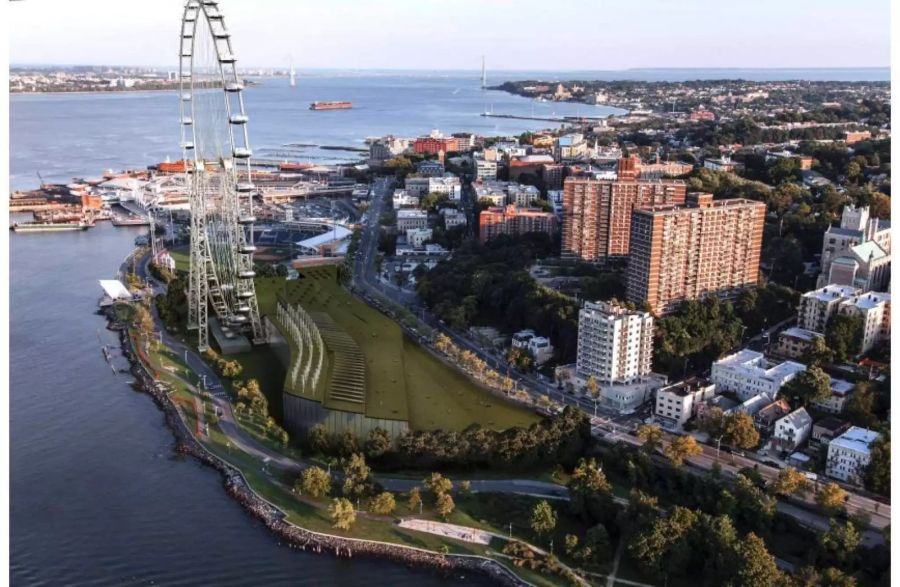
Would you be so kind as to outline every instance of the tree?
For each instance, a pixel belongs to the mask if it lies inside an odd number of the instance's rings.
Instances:
[[[585,389],[594,402],[598,401],[600,391],[600,387],[595,377],[592,375],[587,378],[585,385]]]
[[[376,427],[370,431],[365,444],[365,450],[366,456],[373,459],[384,455],[391,447],[391,439],[389,433],[382,428]]]
[[[829,524],[829,530],[819,536],[820,554],[824,560],[836,563],[838,567],[845,567],[852,560],[861,541],[860,533],[851,522],[841,523],[832,519]]]
[[[870,213],[871,217],[888,220],[890,219],[891,209],[891,198],[885,194],[880,192],[875,192],[871,194],[869,202]]]
[[[759,442],[759,434],[754,425],[751,417],[746,412],[737,412],[727,415],[724,419],[723,430],[724,440],[729,446],[742,449],[751,449],[757,446]]]
[[[804,475],[792,467],[788,467],[779,471],[778,476],[770,483],[770,488],[775,495],[788,496],[807,493],[810,489],[810,482]]]
[[[672,462],[676,466],[680,466],[688,458],[699,454],[703,451],[696,441],[693,436],[687,435],[676,437],[664,450],[665,454]]]
[[[723,438],[725,431],[725,418],[723,410],[718,407],[713,407],[704,411],[702,416],[699,418],[698,427],[699,430],[708,434],[710,438],[716,439]]]
[[[690,548],[686,541],[697,522],[698,514],[692,510],[676,505],[667,518],[658,517],[649,525],[638,530],[632,537],[628,545],[629,552],[641,566],[660,577],[663,573],[682,574],[690,563]]]
[[[311,448],[318,453],[324,453],[328,448],[329,443],[327,431],[323,425],[319,424],[312,427],[307,434],[307,440]]]
[[[453,485],[451,480],[442,476],[440,473],[434,472],[427,478],[423,482],[424,487],[432,493],[437,500],[442,495],[447,494],[452,490]]]
[[[866,428],[875,428],[878,424],[880,420],[875,413],[876,406],[875,402],[876,398],[871,382],[864,381],[856,384],[845,409],[845,417],[854,425]]]
[[[566,534],[565,539],[565,552],[570,556],[574,555],[578,546],[579,541],[577,536],[573,534]]]
[[[527,349],[516,347],[511,347],[507,354],[507,361],[510,366],[518,368],[521,372],[529,372],[533,366],[534,362],[533,356]]]
[[[341,437],[338,449],[339,455],[344,456],[353,455],[359,452],[359,444],[355,436],[351,431],[347,430]]]
[[[352,455],[345,461],[343,469],[345,477],[343,488],[343,492],[345,496],[360,497],[370,489],[370,482],[371,470],[366,463],[363,455],[358,453]]]
[[[334,498],[328,508],[329,514],[333,521],[333,527],[344,530],[349,530],[356,518],[356,513],[352,503],[347,498]]]
[[[817,587],[856,587],[858,583],[855,577],[849,575],[834,567],[829,567],[822,572],[820,581],[817,585]]]
[[[455,505],[453,500],[449,493],[443,493],[438,496],[436,502],[435,511],[440,515],[442,519],[446,520],[455,508]]]
[[[825,331],[825,341],[828,347],[834,352],[835,360],[844,361],[859,353],[861,349],[864,325],[862,319],[858,316],[845,314],[838,312],[828,320]]]
[[[586,493],[590,492],[599,493],[609,493],[611,490],[611,486],[601,468],[594,458],[587,460],[582,458],[573,472],[568,485],[571,492],[576,493]]]
[[[611,541],[606,527],[602,524],[597,524],[586,531],[584,545],[579,554],[579,558],[586,562],[597,564],[601,563],[609,558],[611,554],[610,549]]]
[[[818,505],[830,515],[833,515],[838,509],[842,507],[844,503],[849,496],[847,492],[834,482],[830,482],[822,487],[815,496],[815,500]]]
[[[152,317],[146,305],[139,303],[134,305],[133,323],[140,333],[146,335],[152,333],[154,329],[154,325]]]
[[[890,428],[884,430],[870,446],[870,462],[864,473],[864,481],[867,489],[885,496],[889,496],[891,487],[890,462],[891,458],[890,449]]]
[[[648,454],[653,454],[657,448],[661,445],[663,434],[661,429],[658,425],[650,424],[642,424],[636,429],[637,438],[643,442],[642,449]]]
[[[392,513],[397,505],[393,494],[387,491],[384,491],[373,498],[370,502],[369,508],[373,513],[381,515],[388,515]]]
[[[758,587],[779,587],[785,583],[785,577],[777,567],[774,557],[769,553],[763,540],[751,532],[746,535],[744,539],[736,544],[737,562],[734,584]]]
[[[818,366],[830,363],[834,360],[834,353],[826,344],[824,337],[820,336],[815,336],[811,347],[802,355],[802,362],[809,366]]]
[[[331,478],[328,472],[316,466],[311,466],[304,470],[300,477],[300,488],[304,494],[314,497],[320,497],[328,494],[331,487]]]
[[[407,505],[410,512],[415,512],[421,509],[422,503],[421,492],[419,487],[413,487],[409,493]]]
[[[805,407],[816,401],[824,400],[831,396],[831,377],[819,367],[813,365],[798,374],[780,388],[779,396],[787,400],[793,408]]]
[[[546,500],[542,500],[533,507],[531,522],[531,529],[539,536],[543,536],[551,531],[556,527],[557,521],[557,516],[556,512]]]

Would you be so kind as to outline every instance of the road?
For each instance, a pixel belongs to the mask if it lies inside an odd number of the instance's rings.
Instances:
[[[463,333],[456,331],[436,318],[420,303],[415,294],[391,284],[384,283],[375,275],[374,264],[377,248],[379,221],[391,184],[391,180],[380,180],[376,183],[359,252],[354,262],[354,282],[358,292],[371,303],[377,303],[377,298],[382,296],[408,309],[422,322],[435,331],[445,334],[460,348],[471,351],[500,373],[506,373],[516,381],[517,388],[524,389],[534,400],[543,395],[563,404],[577,406],[591,416],[592,433],[597,437],[608,442],[626,442],[638,446],[642,443],[633,435],[635,429],[649,415],[650,405],[637,414],[624,415],[608,410],[588,399],[569,394],[531,374],[521,373],[507,364],[503,357],[483,348]],[[710,446],[702,445],[703,453],[689,460],[698,472],[709,472],[717,462],[724,473],[733,475],[743,468],[755,468],[768,482],[778,476],[779,469],[742,456],[727,454],[723,455]],[[850,492],[845,507],[849,513],[864,512],[871,517],[873,528],[880,529],[890,523],[890,506],[856,493],[849,487],[844,487]],[[827,518],[792,504],[780,501],[779,506],[784,512],[819,530],[827,529]],[[766,342],[772,334],[790,322],[791,318],[768,328],[748,341],[751,346]],[[812,495],[797,500],[807,507],[815,507]],[[882,538],[871,531],[866,537],[866,541],[877,541]]]

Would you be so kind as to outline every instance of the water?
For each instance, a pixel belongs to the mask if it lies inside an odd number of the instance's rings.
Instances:
[[[429,570],[412,570],[385,561],[336,559],[287,549],[225,493],[218,473],[191,460],[173,457],[173,441],[160,412],[148,396],[131,390],[128,375],[114,375],[102,356],[100,339],[110,343],[115,339],[104,329],[105,319],[94,314],[99,293],[96,279],[112,277],[140,229],[120,229],[103,223],[91,231],[50,234],[11,234],[10,406],[11,412],[10,550],[11,582],[15,585],[97,585],[154,584],[273,585],[370,584],[373,573],[391,585],[428,585],[449,584]]]
[[[256,155],[263,156],[290,143],[364,147],[365,137],[382,135],[419,136],[437,128],[446,133],[468,131],[484,134],[506,134],[559,126],[545,122],[480,117],[487,110],[507,114],[546,116],[579,115],[603,116],[622,111],[608,107],[566,103],[542,103],[498,91],[481,91],[478,80],[465,77],[430,77],[395,75],[340,76],[299,77],[296,88],[290,88],[286,78],[268,78],[244,92],[245,105],[250,118],[250,142]],[[73,177],[94,177],[106,169],[141,168],[160,161],[180,158],[179,100],[176,92],[138,92],[126,93],[19,95],[11,96],[10,115],[12,144],[10,182],[13,189],[33,188],[38,184],[37,172],[48,182],[67,182]],[[360,154],[308,148],[300,156],[305,160],[324,163],[359,159]],[[309,111],[310,101],[350,100],[355,105],[351,110]]]
[[[10,234],[11,583],[19,585],[228,584],[352,585],[377,583],[388,585],[432,585],[448,583],[433,573],[380,561],[339,559],[288,550],[224,493],[219,474],[192,461],[172,457],[173,440],[151,398],[130,390],[127,375],[114,375],[100,353],[101,342],[112,342],[103,319],[95,314],[99,279],[112,277],[140,230],[100,225],[89,232]],[[284,80],[270,80],[246,92],[252,143],[257,149],[292,142],[347,145],[360,144],[365,136],[389,133],[414,136],[438,127],[445,132],[516,133],[545,126],[538,122],[486,119],[477,115],[487,106],[497,112],[527,114],[597,114],[608,110],[573,104],[541,104],[499,92],[481,92],[473,76],[404,76],[390,75],[300,77],[293,91]],[[68,181],[72,176],[91,177],[106,168],[142,167],[170,157],[178,158],[177,95],[163,92],[83,95],[12,96],[10,107],[12,189],[36,187],[38,170],[46,181]],[[357,104],[353,111],[309,112],[308,101],[346,99]],[[334,152],[311,150],[309,157],[334,157]]]

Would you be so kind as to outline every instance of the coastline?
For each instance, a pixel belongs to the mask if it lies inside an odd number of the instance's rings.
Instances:
[[[117,320],[112,310],[102,311],[107,319],[107,328],[119,332],[120,349],[130,366],[129,372],[135,377],[134,388],[150,395],[164,415],[166,423],[176,441],[175,452],[190,456],[221,473],[226,493],[240,503],[247,512],[260,521],[272,532],[292,548],[350,558],[356,555],[382,558],[411,566],[432,568],[443,573],[458,571],[478,572],[505,586],[531,586],[499,562],[485,557],[462,554],[443,554],[428,550],[402,545],[315,532],[286,521],[284,513],[253,491],[240,470],[207,450],[192,434],[174,402],[162,388],[155,384],[153,378],[135,353],[126,330]]]

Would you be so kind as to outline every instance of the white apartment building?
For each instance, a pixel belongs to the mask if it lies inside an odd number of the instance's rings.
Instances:
[[[798,374],[807,368],[803,365],[789,360],[782,363],[773,363],[767,360],[762,353],[744,349],[713,363],[710,380],[715,383],[719,392],[733,392],[743,401],[761,393],[766,394],[771,401],[775,398],[780,388]]]
[[[650,373],[653,335],[653,317],[649,312],[634,311],[605,302],[586,302],[579,313],[578,340],[576,370],[577,376],[583,379],[593,376],[600,384],[631,383]]]
[[[682,426],[697,414],[699,406],[705,401],[712,398],[715,394],[715,385],[706,379],[696,378],[692,378],[658,389],[656,394],[654,414],[666,427],[676,429]]]
[[[838,311],[844,314],[859,316],[863,322],[863,337],[861,353],[867,352],[880,342],[889,341],[891,329],[890,320],[890,307],[891,297],[889,293],[869,292],[851,297],[840,304]]]
[[[401,209],[396,212],[397,218],[396,222],[397,230],[404,233],[411,229],[419,229],[427,227],[427,212],[415,209]]]
[[[461,199],[461,193],[462,189],[460,181],[458,177],[451,175],[445,175],[441,177],[408,177],[405,181],[405,189],[411,196],[421,197],[431,193],[437,193],[447,195],[450,200],[457,201]]]
[[[540,190],[534,186],[510,182],[506,187],[507,195],[507,203],[514,204],[518,207],[523,208],[530,207],[534,201],[540,199]]]
[[[449,229],[458,226],[465,226],[467,223],[467,219],[464,213],[452,208],[443,208],[438,212],[444,219],[445,228]]]
[[[398,209],[406,207],[418,207],[420,202],[420,198],[409,194],[405,189],[397,189],[393,191],[392,202],[394,209]]]
[[[433,231],[429,228],[416,228],[406,230],[407,244],[414,249],[422,249],[427,241],[431,240],[433,236]]]
[[[530,353],[534,360],[535,365],[541,365],[553,357],[554,348],[549,338],[535,335],[537,334],[532,330],[528,329],[515,333],[512,337],[511,343],[512,347],[526,350]]]
[[[836,312],[841,303],[860,293],[855,287],[842,285],[828,285],[819,289],[807,292],[801,296],[798,312],[798,327],[810,331],[823,334],[828,321]]]
[[[490,161],[479,158],[474,158],[475,170],[475,179],[486,180],[492,181],[497,179],[497,165],[496,161]]]
[[[878,433],[864,428],[854,426],[828,443],[828,450],[826,466],[826,474],[830,477],[849,483],[860,484],[865,469],[868,465],[871,457],[870,446],[879,437]]]
[[[812,428],[812,419],[805,408],[799,408],[776,421],[774,432],[772,438],[773,444],[782,450],[789,451],[793,451],[809,438]]]
[[[844,380],[831,378],[831,394],[827,399],[814,401],[812,405],[822,411],[837,415],[843,412],[848,402],[854,387],[852,383]]]
[[[428,193],[437,193],[447,195],[450,200],[458,202],[461,198],[462,186],[459,178],[450,174],[446,174],[442,177],[430,177],[428,185]]]
[[[491,181],[485,181],[473,184],[476,202],[482,199],[486,199],[490,201],[492,206],[501,207],[505,205],[507,197],[506,189],[506,185],[501,182]]]

